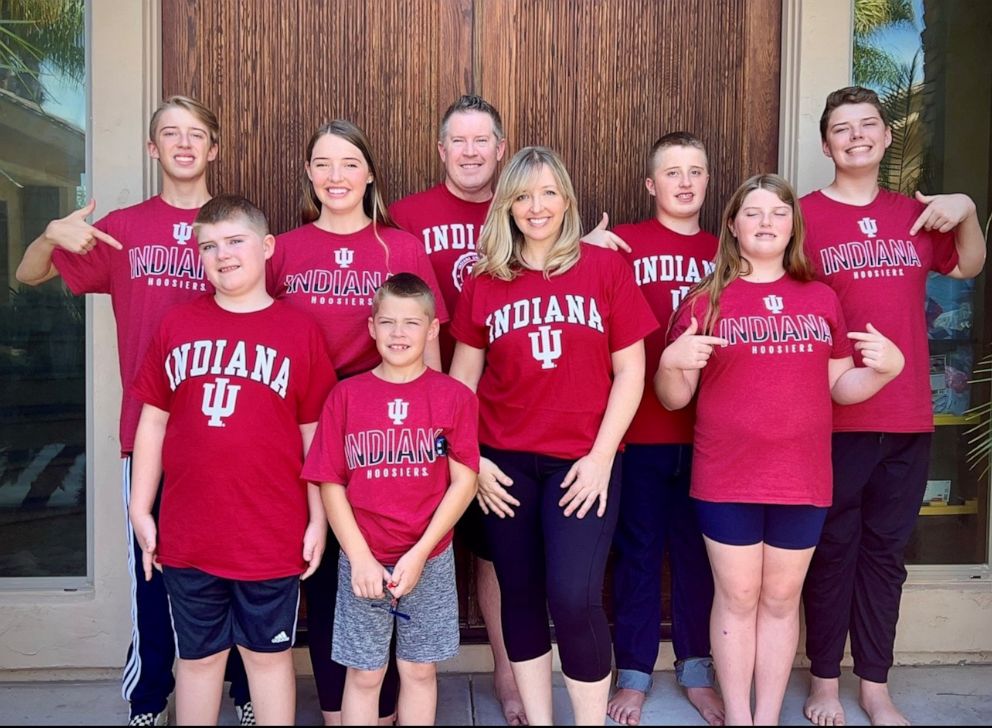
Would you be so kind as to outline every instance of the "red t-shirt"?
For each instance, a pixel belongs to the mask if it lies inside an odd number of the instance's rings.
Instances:
[[[277,236],[275,251],[269,262],[267,278],[270,294],[308,311],[324,331],[335,370],[341,379],[372,369],[381,359],[369,333],[367,323],[376,289],[393,273],[408,272],[418,275],[431,287],[437,300],[437,316],[441,322],[447,321],[447,313],[431,266],[419,243],[410,234],[392,227],[377,225],[378,234],[389,250],[387,261],[386,249],[376,237],[371,224],[356,233],[341,235],[325,231],[311,223]]]
[[[642,444],[683,444],[691,442],[695,407],[694,401],[680,411],[668,411],[661,405],[654,391],[653,381],[666,340],[665,334],[672,315],[690,289],[712,271],[718,240],[705,230],[692,235],[684,235],[671,230],[653,218],[638,223],[617,226],[613,231],[631,246],[632,253],[622,253],[633,268],[635,280],[649,304],[661,327],[646,338],[646,383],[640,406],[624,438],[624,442]]]
[[[839,301],[831,289],[819,282],[802,283],[786,275],[773,283],[752,283],[738,278],[723,290],[714,334],[730,341],[728,347],[716,347],[702,371],[698,389],[691,496],[705,501],[829,506],[832,499],[831,434],[832,406],[828,372],[829,360],[849,357],[852,351]],[[681,308],[669,336],[671,341],[687,329],[693,314],[701,325],[708,305],[704,295]]]
[[[210,294],[167,313],[135,380],[133,396],[169,413],[162,453],[164,480],[159,525],[159,559],[167,566],[196,568],[220,577],[241,580],[263,580],[303,573],[302,541],[308,518],[306,483],[299,478],[304,456],[299,425],[317,422],[326,395],[335,382],[321,331],[308,315],[279,300],[257,313],[233,313],[220,308]]]
[[[924,308],[927,273],[932,270],[945,275],[957,265],[958,258],[953,235],[922,231],[910,237],[909,230],[924,208],[922,202],[882,189],[873,202],[861,207],[834,201],[816,190],[800,200],[806,223],[806,249],[816,265],[818,278],[832,287],[841,300],[847,324],[852,331],[864,331],[868,321],[900,348],[906,361],[903,371],[877,394],[863,403],[835,408],[834,431],[928,432],[933,430],[932,401],[929,382],[929,352]],[[861,364],[860,355],[855,351],[855,363]]]
[[[396,224],[422,241],[434,270],[444,298],[447,310],[453,312],[464,282],[478,258],[476,245],[491,202],[470,202],[456,196],[442,183],[425,191],[411,195],[396,202],[389,209],[390,215]],[[440,339],[443,365],[446,371],[450,365],[454,344],[448,326],[443,326]]]
[[[611,354],[639,341],[659,326],[623,258],[612,251],[583,244],[579,261],[566,273],[546,278],[541,271],[524,270],[512,281],[500,281],[488,275],[467,278],[452,326],[452,334],[458,341],[486,351],[486,365],[478,387],[480,406],[480,443],[505,450],[534,452],[572,460],[588,454],[598,433],[612,385]]]
[[[129,392],[146,350],[166,311],[178,304],[187,302],[214,289],[205,278],[192,225],[199,209],[173,208],[157,196],[136,205],[114,211],[95,223],[95,227],[111,235],[125,247],[121,252],[100,241],[87,255],[77,255],[57,248],[53,253],[52,261],[73,294],[110,293],[116,321],[119,361],[123,390],[119,435],[122,454],[131,452],[142,404]]]
[[[385,565],[393,565],[421,539],[450,484],[448,456],[478,472],[479,464],[477,400],[472,391],[456,380],[428,368],[415,380],[404,383],[385,382],[370,371],[344,381],[332,391],[321,414],[318,429],[303,470],[303,477],[313,482],[343,484],[362,535],[376,559]],[[431,552],[431,558],[441,553],[453,539],[450,531]]]

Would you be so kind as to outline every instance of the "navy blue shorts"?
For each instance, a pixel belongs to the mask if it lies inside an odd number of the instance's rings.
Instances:
[[[201,659],[238,645],[255,652],[274,653],[289,649],[294,645],[300,590],[300,577],[295,576],[259,581],[243,581],[221,578],[193,568],[164,567],[163,574],[169,598],[179,657],[190,660]]]
[[[721,544],[742,546],[763,543],[776,548],[799,550],[815,547],[819,540],[828,508],[809,505],[788,505],[741,503],[720,503],[693,499],[702,533],[708,538]]]

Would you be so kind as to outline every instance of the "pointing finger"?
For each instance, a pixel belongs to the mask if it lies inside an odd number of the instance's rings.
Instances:
[[[96,228],[91,226],[90,232],[92,236],[118,250],[123,250],[123,245],[112,236]]]

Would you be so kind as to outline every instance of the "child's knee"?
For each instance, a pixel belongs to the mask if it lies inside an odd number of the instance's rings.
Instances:
[[[431,682],[436,679],[436,663],[423,663],[411,662],[404,660],[397,660],[397,665],[401,681],[409,681],[425,683]]]
[[[359,689],[364,691],[369,690],[377,690],[381,687],[385,673],[385,668],[374,670],[364,670],[353,668],[348,668],[347,675],[347,681]]]

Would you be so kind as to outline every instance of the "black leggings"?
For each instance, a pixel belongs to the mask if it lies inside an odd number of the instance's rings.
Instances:
[[[492,513],[483,519],[501,592],[503,634],[510,661],[521,662],[546,654],[551,648],[548,610],[554,623],[563,673],[571,679],[592,683],[608,676],[611,670],[611,638],[602,600],[605,568],[618,516],[620,487],[620,455],[615,460],[610,478],[606,514],[601,518],[596,515],[598,501],[583,518],[565,517],[558,502],[566,491],[559,487],[574,461],[531,453],[504,451],[483,447],[481,452],[513,480],[510,492],[520,503],[513,518],[500,518]]]
[[[322,562],[314,574],[303,582],[307,606],[307,625],[308,645],[321,711],[338,712],[341,708],[347,668],[331,659],[333,628],[338,582],[338,565],[340,548],[332,533],[328,531],[327,546]],[[391,645],[389,662],[379,696],[379,717],[389,717],[395,712],[399,686],[394,641]]]

